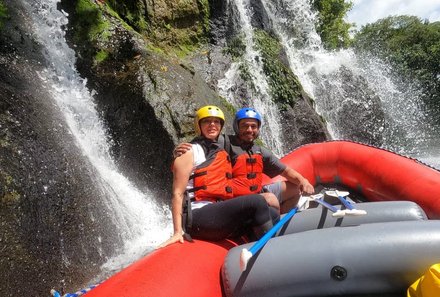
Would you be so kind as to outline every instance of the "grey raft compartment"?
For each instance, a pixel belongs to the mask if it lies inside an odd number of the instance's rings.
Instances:
[[[251,247],[252,243],[233,248],[227,254],[222,270],[222,281],[226,296],[272,297],[319,296],[396,293],[405,292],[406,288],[428,269],[431,265],[440,261],[440,220],[426,220],[426,216],[417,205],[410,202],[389,202],[355,204],[358,209],[367,209],[368,213],[365,217],[344,217],[339,225],[335,225],[337,218],[322,216],[323,209],[313,209],[304,211],[295,216],[284,231],[284,235],[273,238],[249,261],[246,271],[241,272],[239,262],[241,249]],[[329,224],[317,230],[316,220],[321,218]],[[383,213],[383,219],[378,213]]]

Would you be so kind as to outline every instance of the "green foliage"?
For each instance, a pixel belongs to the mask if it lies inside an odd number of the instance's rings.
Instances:
[[[263,70],[268,78],[273,100],[283,109],[289,106],[293,106],[296,100],[294,99],[301,95],[301,86],[298,80],[288,67],[280,60],[281,55],[283,50],[281,45],[277,39],[271,36],[266,32],[262,30],[258,30],[255,32],[256,44],[262,56],[263,64]]]
[[[356,34],[354,44],[357,50],[371,52],[377,56],[392,63],[400,74],[406,77],[417,79],[421,84],[427,97],[429,103],[440,104],[440,22],[430,23],[414,16],[395,16],[382,19],[374,23],[362,27],[360,31]]]
[[[7,9],[3,2],[3,1],[0,0],[0,30],[2,29],[4,21],[8,18],[8,14]]]
[[[352,8],[353,4],[351,1],[346,2],[346,0],[311,0],[313,8],[319,12],[317,27],[316,29],[321,38],[324,45],[327,49],[347,48],[351,43],[351,39],[349,34],[349,30],[353,25],[344,21],[344,18],[347,12]]]

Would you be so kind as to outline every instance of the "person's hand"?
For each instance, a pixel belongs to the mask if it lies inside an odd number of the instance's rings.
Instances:
[[[181,242],[179,243],[184,243],[183,233],[175,233],[173,236],[166,241],[161,244],[155,248],[158,249],[159,249],[167,246],[174,243]]]
[[[185,153],[192,148],[192,145],[189,143],[180,143],[173,151],[173,157],[176,158],[180,156]]]
[[[309,194],[309,195],[314,193],[314,188],[309,182],[307,179],[304,179],[301,184],[300,187],[302,192],[304,192],[308,194]]]

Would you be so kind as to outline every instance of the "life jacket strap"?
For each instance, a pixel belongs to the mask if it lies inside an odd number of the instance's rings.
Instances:
[[[195,173],[194,173],[190,175],[189,179],[193,179],[197,177],[204,176],[202,175],[207,175],[207,171],[203,171]]]
[[[198,190],[206,190],[207,186],[206,188],[206,185],[202,185],[204,186],[195,187],[191,189],[188,189],[187,191],[188,193],[195,192]]]

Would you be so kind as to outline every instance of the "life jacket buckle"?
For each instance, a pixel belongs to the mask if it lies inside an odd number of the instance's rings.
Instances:
[[[247,175],[247,179],[255,179],[256,177],[256,173],[254,172],[249,173]]]
[[[247,157],[246,162],[250,164],[254,164],[257,163],[257,159],[255,158],[248,158]]]

